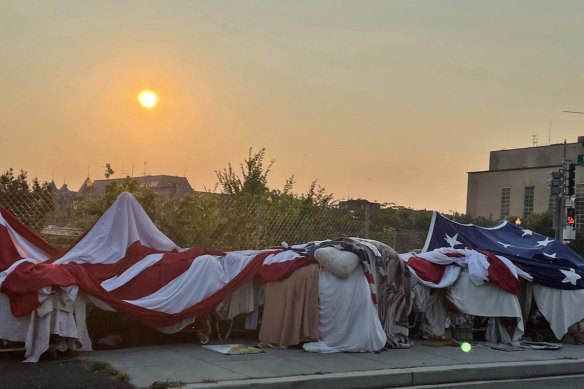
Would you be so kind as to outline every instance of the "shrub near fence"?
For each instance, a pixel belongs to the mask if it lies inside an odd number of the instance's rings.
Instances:
[[[431,211],[418,211],[401,207],[371,210],[366,208],[357,210],[342,209],[337,206],[316,204],[308,199],[288,195],[265,199],[242,195],[222,195],[204,192],[193,192],[178,201],[165,200],[152,192],[138,191],[134,193],[157,227],[180,247],[211,247],[228,251],[235,250],[274,247],[286,242],[292,245],[318,240],[332,239],[342,237],[362,237],[381,241],[393,247],[399,252],[422,249],[431,219]],[[17,192],[0,191],[0,204],[26,225],[54,246],[65,248],[71,244],[98,219],[109,205],[103,203],[103,197],[93,195],[81,200],[74,198],[70,191],[65,197],[54,191],[39,191],[28,190]]]
[[[227,250],[274,247],[284,242],[292,245],[318,240],[332,239],[342,237],[362,237],[380,241],[394,247],[399,251],[420,250],[425,241],[431,218],[431,212],[402,209],[361,210],[355,211],[344,210],[336,206],[321,206],[302,199],[288,198],[259,201],[254,196],[219,196],[202,193],[192,193],[176,204],[170,214],[154,218],[155,223],[168,236],[181,246],[196,246],[215,247]]]
[[[333,239],[343,237],[359,237],[377,240],[390,246],[400,253],[420,250],[424,245],[433,212],[402,207],[349,210],[328,204],[319,204],[310,199],[289,195],[271,196],[266,199],[244,194],[230,195],[194,191],[177,201],[166,200],[148,188],[135,191],[134,195],[160,230],[181,247],[210,247],[228,251],[278,246],[283,242],[293,245],[318,240]],[[91,193],[80,199],[72,191],[64,194],[48,189],[30,189],[22,188],[18,190],[0,190],[0,204],[24,224],[40,235],[48,242],[60,248],[67,248],[102,215],[116,197],[111,195],[107,198]],[[466,215],[455,214],[454,219],[463,223],[474,223],[489,228],[499,223],[494,220],[472,218]]]

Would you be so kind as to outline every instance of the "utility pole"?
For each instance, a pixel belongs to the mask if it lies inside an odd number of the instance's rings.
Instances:
[[[576,211],[575,202],[576,198],[575,187],[575,169],[576,165],[570,160],[566,160],[566,141],[564,141],[564,155],[562,163],[564,185],[564,190],[561,196],[562,201],[561,208],[561,223],[558,224],[558,229],[556,232],[560,231],[560,237],[564,243],[568,243],[576,238]],[[578,154],[577,161],[580,166],[584,166],[584,154]],[[564,110],[563,113],[584,114],[584,111],[572,111]],[[584,141],[580,143],[584,147]]]
[[[564,144],[563,156],[560,169],[556,171],[551,172],[550,189],[550,194],[557,197],[554,202],[554,214],[553,227],[555,231],[555,239],[566,242],[575,239],[575,210],[574,206],[575,184],[575,164],[566,158],[567,150],[567,144],[565,139]]]

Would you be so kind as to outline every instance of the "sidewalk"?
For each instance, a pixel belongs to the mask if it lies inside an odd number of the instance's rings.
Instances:
[[[416,385],[430,385],[448,382],[465,382],[477,380],[505,379],[577,374],[584,372],[584,346],[564,345],[559,351],[539,350],[505,351],[494,350],[481,345],[475,345],[467,354],[457,347],[427,347],[419,340],[412,349],[389,350],[379,353],[351,353],[315,354],[306,352],[301,349],[266,349],[262,354],[225,355],[204,349],[199,343],[182,343],[114,350],[101,350],[80,354],[79,359],[106,361],[132,378],[131,383],[140,388],[146,388],[156,381],[181,382],[185,384],[184,388],[241,388],[245,387],[312,388],[361,388],[400,387]],[[242,341],[231,341],[223,343],[240,343],[254,345],[247,339]]]

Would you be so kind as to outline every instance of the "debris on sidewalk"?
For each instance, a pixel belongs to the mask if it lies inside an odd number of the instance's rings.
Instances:
[[[225,344],[221,345],[203,345],[202,347],[209,350],[213,351],[218,352],[225,355],[229,355],[252,354],[261,353],[265,352],[261,348],[253,347],[242,344]]]

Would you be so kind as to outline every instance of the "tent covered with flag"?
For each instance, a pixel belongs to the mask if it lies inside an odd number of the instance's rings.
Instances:
[[[41,354],[49,349],[50,335],[56,335],[75,340],[77,349],[86,350],[92,348],[84,325],[85,319],[84,303],[76,298],[77,286],[69,286],[53,288],[49,285],[39,288],[35,293],[36,309],[25,312],[17,316],[13,315],[11,308],[15,308],[18,303],[10,300],[6,294],[0,292],[0,341],[6,344],[17,343],[25,343],[25,361],[36,361]],[[21,265],[25,264],[34,266],[46,262],[52,257],[58,254],[58,250],[47,243],[15,218],[5,209],[0,206],[0,286],[5,281],[8,275]]]
[[[414,296],[415,310],[424,314],[424,321],[420,329],[424,335],[431,337],[444,334],[447,318],[456,321],[459,327],[466,327],[471,330],[470,324],[471,316],[490,317],[487,340],[493,343],[508,343],[518,341],[524,333],[524,320],[518,295],[521,290],[520,277],[530,279],[529,275],[519,269],[505,257],[486,252],[467,248],[459,249],[444,247],[423,253],[410,253],[400,254],[400,258],[406,263],[413,277],[412,290]],[[499,318],[513,318],[516,323],[511,335],[499,325]],[[447,312],[447,305],[454,306],[456,310],[450,308],[451,314]],[[471,336],[470,332],[464,336]],[[458,316],[455,320],[452,316]]]
[[[549,323],[556,337],[561,340],[570,326],[584,319],[584,305],[580,303],[584,297],[584,259],[560,241],[504,221],[496,227],[486,228],[468,224],[460,224],[445,217],[438,212],[434,212],[423,252],[431,252],[436,249],[447,248],[457,250],[466,248],[493,254],[498,257],[507,259],[513,263],[527,281],[528,294],[532,293],[537,306]]]
[[[394,311],[403,311],[401,303],[382,310],[384,322],[382,326],[374,297],[405,300],[409,294],[403,284],[398,285],[400,293],[397,298],[394,289],[384,289],[386,279],[376,270],[375,263],[384,263],[383,274],[408,272],[394,251],[379,243],[355,240],[351,244],[362,252],[362,260],[372,264],[368,273],[360,266],[353,267],[347,280],[328,277],[319,286],[319,275],[326,271],[317,266],[317,260],[302,247],[282,247],[273,249],[226,252],[210,248],[181,248],[157,229],[144,210],[131,194],[123,192],[98,221],[67,250],[60,254],[32,233],[17,236],[8,229],[4,235],[6,242],[0,242],[8,254],[0,271],[0,288],[4,313],[16,321],[28,316],[40,315],[48,295],[55,295],[56,291],[64,297],[64,310],[77,320],[70,332],[58,335],[78,340],[86,349],[91,347],[84,322],[85,302],[89,300],[101,309],[125,313],[137,321],[166,333],[176,332],[193,323],[195,318],[215,312],[229,319],[240,313],[254,315],[256,326],[258,306],[265,300],[260,335],[265,334],[266,343],[273,343],[277,346],[329,339],[328,343],[319,345],[329,351],[376,351],[384,346],[389,332],[396,326],[392,316]],[[48,341],[40,347],[31,337],[27,349],[27,361],[36,361],[46,349]],[[359,317],[349,326],[338,326],[344,322],[338,315],[340,307],[347,316]],[[319,309],[321,316],[325,311],[330,321],[326,330],[319,329]],[[264,298],[258,290],[258,285],[267,285]],[[339,328],[351,333],[350,338],[337,333]],[[0,321],[0,335],[9,329]],[[343,291],[347,294],[347,299],[334,298]],[[50,329],[44,329],[46,338],[52,333]],[[357,288],[362,291],[357,298],[354,292]],[[319,338],[319,330],[328,336]],[[300,332],[302,336],[291,340]]]

